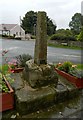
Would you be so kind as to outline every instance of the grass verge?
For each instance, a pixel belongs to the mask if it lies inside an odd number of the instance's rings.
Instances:
[[[52,43],[48,43],[48,46],[52,47],[63,48],[72,49],[83,50],[83,48],[72,46],[73,47],[69,46],[60,45],[56,45]]]

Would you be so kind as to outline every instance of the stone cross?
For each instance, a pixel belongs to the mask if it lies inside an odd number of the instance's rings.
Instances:
[[[39,64],[37,65],[43,64],[47,64],[47,28],[46,13],[45,12],[41,12],[39,11],[37,15],[37,21],[36,36],[35,48],[34,59],[34,63]]]

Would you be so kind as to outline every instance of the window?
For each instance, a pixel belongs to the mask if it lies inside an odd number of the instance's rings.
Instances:
[[[16,35],[18,35],[18,32],[16,32]]]

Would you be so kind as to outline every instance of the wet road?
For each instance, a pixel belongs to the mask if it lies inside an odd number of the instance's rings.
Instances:
[[[8,39],[2,40],[0,38],[0,53],[1,55],[2,49],[4,49],[9,50],[7,54],[5,55],[8,57],[12,57],[16,56],[20,54],[24,54],[23,53],[32,55],[34,58],[34,50],[35,42],[33,41],[27,41],[11,40],[6,40]],[[70,61],[74,63],[81,63],[81,50],[77,50],[67,49],[62,48],[48,47],[47,52],[47,54],[48,62],[52,62],[56,63],[66,61]],[[0,61],[1,63],[1,59],[2,59],[0,55]]]

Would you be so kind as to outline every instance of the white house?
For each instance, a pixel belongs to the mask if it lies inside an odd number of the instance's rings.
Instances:
[[[15,38],[20,37],[23,39],[25,38],[25,32],[21,26],[17,24],[0,24],[0,34],[3,35],[14,36]]]

